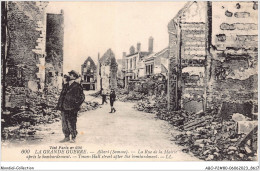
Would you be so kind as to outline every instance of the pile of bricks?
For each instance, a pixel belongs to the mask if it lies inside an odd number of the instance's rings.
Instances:
[[[208,161],[242,161],[249,160],[247,161],[256,160],[257,153],[256,155],[257,143],[257,134],[258,133],[254,132],[254,139],[245,139],[247,135],[245,134],[237,134],[236,129],[236,122],[231,120],[230,121],[226,121],[222,123],[216,122],[209,122],[205,124],[207,125],[202,124],[194,129],[188,131],[184,131],[178,135],[174,135],[174,140],[177,144],[187,147],[183,151],[192,153],[199,158]]]
[[[248,134],[246,133],[238,133],[238,123],[236,120],[252,121],[253,120],[241,114],[234,114],[226,120],[223,120],[222,114],[219,112],[219,108],[212,109],[205,112],[191,113],[184,110],[174,111],[168,111],[166,105],[166,99],[156,97],[154,103],[152,103],[148,100],[144,100],[139,102],[135,105],[135,109],[140,111],[144,111],[150,113],[155,113],[157,118],[164,120],[168,122],[179,130],[179,133],[173,134],[173,141],[180,145],[184,146],[183,152],[190,152],[202,160],[211,161],[249,161],[256,160],[257,144],[257,128],[256,128]]]
[[[132,91],[127,94],[124,94],[118,93],[117,96],[118,99],[123,102],[134,102],[147,98],[147,95],[142,94],[137,92]]]
[[[94,102],[86,101],[88,102],[84,102],[81,106],[81,108],[79,112],[80,113],[88,111],[97,109],[100,105],[99,104],[98,102]]]
[[[49,88],[44,94],[39,92],[33,92],[25,88],[14,88],[8,87],[8,94],[21,94],[25,95],[25,100],[24,104],[18,107],[14,105],[9,105],[14,107],[9,107],[8,115],[3,115],[2,120],[3,129],[2,130],[2,135],[3,139],[17,139],[32,135],[36,132],[35,127],[40,124],[51,124],[55,122],[59,122],[61,118],[60,111],[55,109],[57,104],[60,92],[56,89]],[[99,105],[97,102],[84,102],[81,107],[79,113],[97,109]]]

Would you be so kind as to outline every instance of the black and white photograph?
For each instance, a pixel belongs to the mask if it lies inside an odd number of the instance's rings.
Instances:
[[[77,162],[191,162],[211,162],[258,161],[258,1],[96,1],[1,1],[1,160],[7,162],[13,161],[22,162]],[[247,169],[260,169],[256,167]]]

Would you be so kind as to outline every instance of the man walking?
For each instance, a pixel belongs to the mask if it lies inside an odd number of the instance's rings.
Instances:
[[[100,93],[102,97],[102,106],[105,102],[107,105],[106,96],[106,95],[103,88],[102,87]]]
[[[110,95],[110,100],[111,112],[108,113],[112,113],[117,111],[116,110],[114,107],[114,103],[116,98],[116,95],[114,89],[112,89]]]
[[[68,83],[64,84],[62,92],[61,92],[57,107],[59,111],[60,110],[61,110],[62,120],[62,129],[65,136],[65,138],[61,141],[59,142],[65,142],[70,141],[70,134],[71,136],[71,142],[74,143],[77,135],[76,125],[77,119],[77,115],[81,105],[84,101],[85,100],[85,96],[83,92],[83,89],[81,85],[75,81],[79,76],[79,74],[75,71],[73,70],[69,72],[69,76],[66,78],[67,82]]]

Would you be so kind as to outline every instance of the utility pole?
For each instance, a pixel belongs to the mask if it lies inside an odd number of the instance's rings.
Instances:
[[[1,28],[1,49],[2,49],[1,53],[2,71],[2,106],[2,111],[5,111],[6,109],[6,68],[7,50],[7,5],[8,1],[2,1],[1,4],[1,19],[2,23]]]

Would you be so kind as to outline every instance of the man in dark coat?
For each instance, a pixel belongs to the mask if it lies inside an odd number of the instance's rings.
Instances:
[[[107,105],[106,96],[106,95],[103,88],[102,87],[100,93],[102,97],[102,106],[105,102]]]
[[[71,136],[71,142],[74,143],[77,135],[76,125],[77,119],[77,115],[81,105],[84,101],[85,100],[85,96],[83,92],[83,89],[81,85],[75,81],[79,76],[79,75],[76,71],[72,70],[69,74],[66,85],[64,84],[62,92],[61,92],[57,107],[59,111],[60,110],[61,110],[62,120],[62,129],[65,136],[65,138],[61,141],[59,142],[65,142],[70,141],[70,134]]]
[[[111,112],[110,113],[116,112],[116,110],[113,105],[114,105],[114,103],[116,99],[116,95],[114,90],[112,88],[110,95],[110,100]]]

